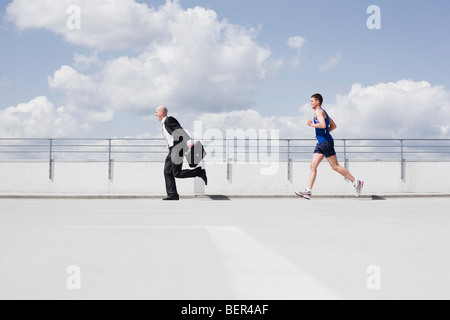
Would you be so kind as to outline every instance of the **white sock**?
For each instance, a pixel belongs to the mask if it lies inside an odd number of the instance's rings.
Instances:
[[[357,179],[356,178],[353,185],[356,187],[358,184],[359,180]]]

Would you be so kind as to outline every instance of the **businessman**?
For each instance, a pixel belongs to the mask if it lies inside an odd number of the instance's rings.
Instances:
[[[169,149],[169,153],[165,161],[164,174],[165,178],[166,190],[168,197],[162,200],[167,201],[179,201],[179,195],[177,190],[175,178],[182,179],[199,177],[202,178],[206,186],[208,182],[206,172],[202,167],[198,167],[192,170],[183,170],[183,160],[185,152],[194,147],[194,143],[186,132],[175,118],[168,115],[168,111],[165,106],[161,106],[156,109],[156,116],[161,123],[163,134],[167,142]]]

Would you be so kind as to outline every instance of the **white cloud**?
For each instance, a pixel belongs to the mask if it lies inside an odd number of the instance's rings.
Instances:
[[[61,69],[55,72],[53,78],[49,77],[49,84],[51,88],[57,88],[69,90],[88,90],[93,87],[93,84],[89,77],[79,73],[70,66],[62,66]]]
[[[214,11],[199,7],[184,10],[177,1],[170,1],[156,9],[132,0],[13,0],[7,8],[7,16],[19,30],[44,29],[62,35],[69,43],[94,48],[91,56],[75,55],[73,66],[63,66],[49,78],[49,86],[65,94],[64,108],[57,109],[44,96],[0,112],[1,127],[0,132],[3,136],[33,137],[41,135],[66,136],[76,132],[78,116],[88,123],[110,121],[118,110],[139,114],[152,114],[157,105],[166,104],[171,111],[199,115],[207,128],[280,129],[281,138],[314,138],[314,130],[306,126],[306,120],[313,116],[309,105],[303,106],[299,117],[263,116],[253,110],[255,89],[269,74],[280,67],[281,61],[273,59],[270,49],[259,45],[256,40],[257,30],[220,21]],[[328,103],[333,97],[326,97],[324,107],[337,122],[339,128],[333,135],[338,138],[446,138],[450,127],[450,93],[440,86],[432,86],[429,82],[402,81],[364,87],[356,83],[348,93],[336,96],[333,103]],[[66,10],[69,5],[78,5],[81,10],[81,30],[69,30],[65,24],[68,17]],[[99,62],[97,50],[128,49],[136,51],[135,57],[125,56]],[[299,36],[288,39],[287,45],[298,53],[292,63],[298,65],[306,40]],[[318,68],[322,73],[340,64],[343,55],[338,53]],[[89,73],[85,71],[92,65],[99,65],[98,71]]]
[[[301,49],[306,43],[307,42],[306,39],[300,36],[290,37],[287,43],[288,46],[293,49]]]
[[[428,82],[415,82],[411,80],[402,80],[397,82],[381,83],[371,86],[364,87],[360,84],[354,84],[350,92],[346,94],[336,96],[336,103],[328,103],[325,96],[324,108],[337,123],[338,127],[333,136],[343,138],[387,138],[391,139],[410,138],[416,139],[425,138],[435,139],[440,138],[447,138],[446,132],[450,124],[450,92],[441,86],[433,86]],[[311,106],[303,106],[301,112],[309,111]]]
[[[112,120],[115,111],[109,99],[98,91],[100,91],[99,84],[95,82],[92,77],[77,72],[76,70],[69,66],[63,66],[54,73],[53,77],[49,77],[48,81],[50,88],[62,90],[66,95],[65,100],[65,106],[68,112],[82,118],[88,123],[105,122]]]
[[[287,45],[291,48],[294,49],[298,52],[297,53],[296,57],[291,60],[290,64],[294,67],[298,67],[300,64],[302,59],[301,54],[301,50],[305,45],[308,41],[306,39],[300,36],[294,36],[296,37],[292,37],[287,41]]]
[[[342,58],[342,54],[341,53],[337,53],[337,54],[329,58],[328,61],[327,61],[320,65],[318,69],[320,73],[325,72],[337,66],[340,62]]]
[[[57,109],[46,97],[38,97],[26,103],[22,103],[17,106],[10,107],[0,111],[0,136],[4,137],[19,138],[52,138],[65,137],[69,135],[77,133],[77,123],[75,119],[61,107]]]
[[[245,109],[254,104],[254,95],[257,85],[280,66],[282,62],[271,59],[271,50],[256,44],[256,30],[230,24],[225,21],[218,21],[216,12],[199,7],[183,10],[177,2],[168,2],[157,11],[166,12],[164,24],[166,28],[164,34],[159,35],[158,41],[146,42],[147,47],[134,57],[124,56],[105,61],[99,71],[91,74],[82,74],[74,69],[81,64],[95,62],[98,56],[94,53],[92,57],[76,56],[75,67],[64,66],[48,79],[51,88],[61,90],[67,95],[65,104],[73,111],[77,109],[93,121],[109,121],[117,110],[140,114],[152,113],[157,105],[164,104],[176,111],[184,110],[196,112]],[[150,13],[145,20],[152,20]],[[142,32],[136,28],[135,33]]]
[[[332,135],[337,139],[360,139],[375,138],[398,139],[404,138],[419,139],[442,139],[447,138],[450,126],[450,92],[441,86],[433,86],[427,82],[416,82],[409,80],[402,80],[397,82],[383,83],[365,87],[360,84],[354,84],[349,92],[335,97],[325,97],[324,107],[339,127]],[[80,132],[86,125],[81,126],[77,120],[78,111],[68,107],[56,109],[46,97],[39,97],[29,102],[0,111],[0,135],[4,137],[54,137],[81,136]],[[314,130],[306,125],[307,120],[314,116],[309,104],[301,106],[299,116],[287,117],[278,115],[264,116],[255,110],[242,110],[220,113],[203,113],[190,119],[202,121],[203,132],[212,129],[220,130],[225,137],[226,129],[256,129],[278,129],[281,138],[314,139],[315,135]],[[63,77],[71,74],[70,69],[64,69],[66,73],[56,76],[55,85]],[[194,121],[184,118],[183,125],[192,130]]]
[[[279,130],[280,136],[282,138],[291,138],[308,139],[313,138],[310,131],[306,125],[307,118],[303,119],[300,117],[271,116],[269,117],[263,116],[254,110],[250,109],[251,110],[239,111],[234,111],[227,113],[206,113],[199,116],[197,120],[202,122],[202,128],[204,132],[208,130],[218,130],[225,136],[227,130],[234,130],[241,129],[245,131],[251,129],[258,131],[261,129],[268,130]]]
[[[171,18],[172,9],[176,10],[177,4],[169,2],[158,10],[149,7],[145,4],[140,4],[133,0],[95,0],[14,0],[7,6],[7,20],[14,22],[18,30],[37,29],[45,29],[61,35],[69,42],[73,44],[102,49],[125,49],[146,46],[164,36]],[[81,30],[71,30],[66,24],[71,15],[66,12],[71,5],[79,6],[81,13]]]
[[[354,84],[350,92],[334,97],[325,97],[324,108],[338,125],[338,129],[331,134],[337,139],[441,139],[448,138],[448,133],[450,126],[450,91],[445,90],[442,86],[433,86],[427,82],[415,82],[411,80],[402,80],[397,82],[381,83],[371,86],[364,87],[360,84]],[[314,130],[306,125],[307,120],[314,116],[314,112],[309,104],[305,104],[300,109],[300,115],[295,117],[275,116],[265,117],[254,110],[236,111],[225,113],[205,113],[197,118],[203,123],[203,130],[216,129],[224,133],[229,129],[270,129],[279,129],[281,138],[302,139],[316,139]],[[329,100],[336,100],[332,103],[328,103]]]
[[[87,69],[93,65],[96,65],[99,61],[98,54],[98,50],[94,50],[89,56],[79,54],[75,54],[74,57],[74,66],[83,69]]]

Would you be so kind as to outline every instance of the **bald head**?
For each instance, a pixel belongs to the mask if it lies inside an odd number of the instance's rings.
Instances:
[[[155,116],[159,119],[157,120],[161,121],[168,115],[168,111],[166,107],[164,106],[160,106],[156,109],[156,113]]]

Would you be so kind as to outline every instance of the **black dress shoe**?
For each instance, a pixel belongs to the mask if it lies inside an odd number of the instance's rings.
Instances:
[[[208,185],[208,180],[206,172],[207,171],[203,169],[201,173],[201,176],[200,176],[203,180],[206,186]]]
[[[171,196],[173,197],[168,197],[163,199],[163,201],[177,201],[179,200],[179,196]]]

